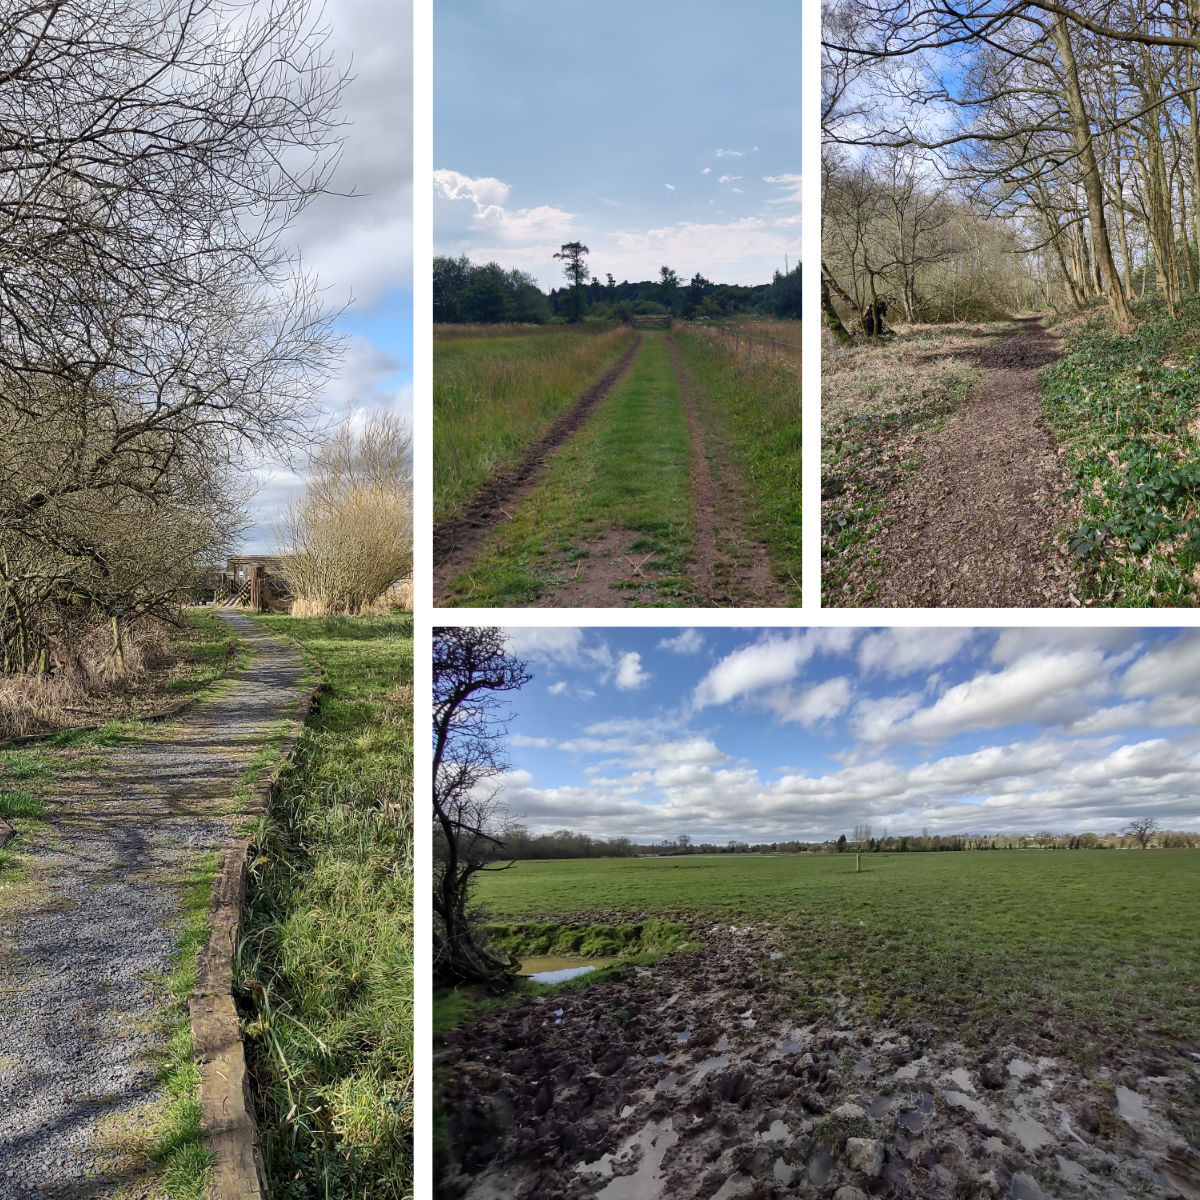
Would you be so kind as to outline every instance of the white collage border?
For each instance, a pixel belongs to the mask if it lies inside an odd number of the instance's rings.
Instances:
[[[803,497],[802,606],[794,609],[438,609],[432,609],[432,290],[433,50],[434,0],[414,0],[414,248],[414,530],[414,796],[415,846],[414,1194],[422,1200],[433,1195],[432,1145],[431,942],[431,842],[421,800],[432,793],[429,758],[432,718],[426,701],[432,690],[430,647],[435,614],[438,624],[534,627],[840,627],[1166,627],[1197,626],[1200,612],[1177,609],[821,609],[820,604],[820,364],[821,322],[819,288],[820,202],[820,4],[814,0],[785,0],[802,4],[802,185],[804,256],[802,402],[803,439],[802,462]]]

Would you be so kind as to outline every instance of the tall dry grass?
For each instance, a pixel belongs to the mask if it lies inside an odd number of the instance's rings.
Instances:
[[[454,515],[487,480],[515,461],[626,348],[634,335],[630,327],[605,325],[512,327],[523,332],[502,336],[490,331],[501,327],[486,327],[477,335],[434,340],[434,523]]]

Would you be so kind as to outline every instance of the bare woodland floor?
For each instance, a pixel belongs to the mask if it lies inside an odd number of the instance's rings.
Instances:
[[[1070,560],[1054,532],[1066,513],[1065,482],[1051,433],[1042,416],[1038,374],[1061,353],[1058,337],[1045,329],[1039,316],[990,329],[975,340],[967,360],[983,373],[961,405],[943,424],[913,445],[914,457],[899,486],[888,489],[880,500],[879,531],[840,574],[838,590],[826,594],[825,604],[865,604],[883,607],[1055,607],[1076,604]]]

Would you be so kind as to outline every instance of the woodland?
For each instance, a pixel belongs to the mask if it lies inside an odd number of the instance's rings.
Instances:
[[[1147,296],[1158,299],[1172,318],[1186,294],[1200,290],[1200,5],[1191,0],[1094,0],[1066,3],[1044,0],[898,3],[887,0],[835,0],[824,7],[822,96],[823,176],[822,301],[827,325],[843,340],[850,324],[875,333],[868,313],[882,299],[890,321],[984,320],[1030,309],[1079,309],[1103,303],[1117,332],[1130,332],[1137,322],[1136,304]]]

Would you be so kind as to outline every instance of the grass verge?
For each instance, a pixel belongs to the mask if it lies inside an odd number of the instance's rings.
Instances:
[[[261,617],[262,625],[295,638],[321,662],[325,682],[318,711],[302,732],[293,762],[256,834],[258,844],[237,972],[246,1043],[272,1196],[278,1200],[333,1196],[405,1200],[412,1195],[412,620],[407,616],[342,619]]]
[[[465,336],[460,326],[434,332],[434,524],[452,516],[488,479],[517,460],[592,382],[604,374],[626,348],[633,331],[623,326],[591,324],[576,327],[520,328],[508,336],[480,335]]]
[[[1200,297],[1190,296],[1171,319],[1161,301],[1138,305],[1139,324],[1131,334],[1115,334],[1103,314],[1064,332],[1065,354],[1040,377],[1048,413],[1063,452],[1063,461],[1072,478],[1077,521],[1063,533],[1082,574],[1085,595],[1094,602],[1120,606],[1188,606],[1200,603]]]
[[[551,459],[537,488],[514,512],[469,570],[450,582],[451,603],[491,606],[532,604],[570,579],[577,564],[603,536],[613,531],[628,535],[628,551],[646,559],[646,583],[638,589],[638,603],[687,605],[695,599],[685,571],[692,552],[688,431],[680,387],[662,334],[645,334],[642,347],[625,377],[597,408],[589,422]]]
[[[728,343],[698,329],[683,327],[672,333],[696,387],[696,400],[712,446],[720,455],[727,451],[735,470],[745,482],[750,530],[764,543],[778,575],[790,583],[796,603],[800,603],[801,559],[801,455],[802,437],[799,351],[787,360],[740,355]],[[800,342],[800,323],[770,322],[770,335]]]
[[[826,334],[822,341],[822,602],[827,605],[860,605],[869,601],[872,589],[873,542],[886,525],[888,499],[922,462],[922,446],[969,395],[981,372],[967,361],[980,339],[996,332],[996,324],[959,326],[901,326],[892,339],[843,347]]]

